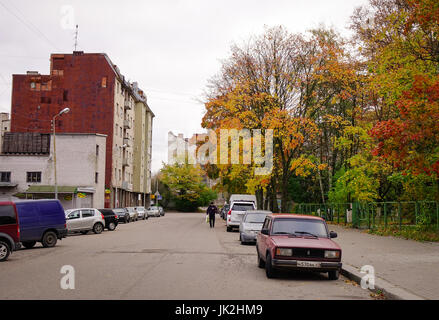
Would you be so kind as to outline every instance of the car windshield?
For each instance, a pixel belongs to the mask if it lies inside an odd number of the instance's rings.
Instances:
[[[258,223],[262,224],[264,221],[266,217],[266,214],[264,213],[254,213],[250,214],[247,214],[245,220],[246,223]]]
[[[273,235],[280,234],[292,234],[298,236],[305,236],[328,237],[327,230],[324,222],[320,220],[308,219],[287,219],[283,218],[281,219],[275,219],[273,223],[272,233]]]
[[[246,203],[236,203],[235,205],[234,203],[232,210],[235,211],[244,211],[253,210],[255,209],[253,205],[254,204]]]

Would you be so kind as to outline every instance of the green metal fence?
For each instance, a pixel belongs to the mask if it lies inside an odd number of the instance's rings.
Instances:
[[[308,204],[298,204],[293,208],[293,213],[319,216],[328,221],[345,224],[351,224],[356,228],[371,229],[380,228],[396,228],[400,229],[404,227],[415,226],[423,226],[429,228],[434,228],[439,231],[439,202],[429,201],[409,201],[405,202],[374,202],[362,203],[358,202],[350,203]]]

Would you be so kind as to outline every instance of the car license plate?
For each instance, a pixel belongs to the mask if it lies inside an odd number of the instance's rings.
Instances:
[[[319,268],[321,267],[321,263],[320,262],[304,261],[297,261],[297,265],[298,267],[315,268]]]

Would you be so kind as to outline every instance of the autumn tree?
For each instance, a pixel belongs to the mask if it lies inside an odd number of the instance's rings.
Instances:
[[[353,17],[353,28],[356,32],[356,38],[364,56],[367,60],[370,79],[368,84],[369,90],[377,97],[372,105],[376,115],[373,128],[370,133],[376,143],[373,154],[384,162],[391,163],[394,168],[407,176],[425,176],[426,180],[435,179],[439,190],[438,170],[439,166],[438,104],[439,46],[438,34],[439,30],[439,6],[437,1],[427,0],[371,0],[369,6],[357,9]]]

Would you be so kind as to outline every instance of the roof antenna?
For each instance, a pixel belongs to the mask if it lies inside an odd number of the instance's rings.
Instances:
[[[78,37],[78,25],[76,25],[75,37],[74,50],[75,48],[74,52],[75,51],[77,50],[77,46],[78,42],[77,43]]]

